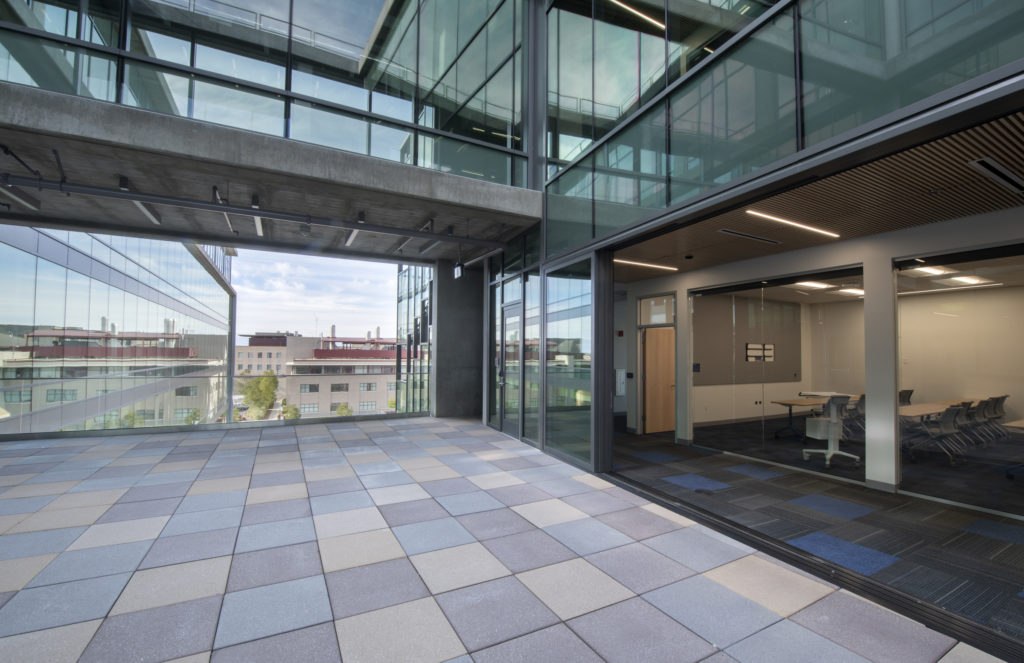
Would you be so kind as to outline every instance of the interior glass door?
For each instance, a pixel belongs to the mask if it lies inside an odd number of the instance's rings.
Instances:
[[[502,408],[501,431],[519,438],[520,428],[520,398],[522,371],[521,361],[522,351],[522,310],[521,303],[503,308],[501,369],[499,375]]]

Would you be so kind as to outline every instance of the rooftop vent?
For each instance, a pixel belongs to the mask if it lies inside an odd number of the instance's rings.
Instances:
[[[1024,180],[1004,166],[993,159],[988,157],[967,162],[969,165],[981,174],[994,181],[1011,192],[1017,194],[1024,193]]]
[[[766,238],[742,232],[729,229],[718,229],[717,232],[754,241],[776,245],[781,244],[781,241]]]

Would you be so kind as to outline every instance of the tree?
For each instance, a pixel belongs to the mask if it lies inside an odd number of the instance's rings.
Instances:
[[[201,418],[199,409],[192,409],[189,414],[186,420],[186,424],[193,425],[198,424]]]
[[[276,399],[276,392],[278,385],[278,379],[272,371],[266,371],[262,376],[246,380],[238,389],[244,397],[242,402],[249,406],[248,418],[258,420],[264,418]]]
[[[300,416],[300,412],[298,408],[294,405],[287,405],[282,408],[282,419],[298,419]]]
[[[340,403],[336,409],[335,414],[338,416],[352,416],[352,411],[348,403]]]
[[[129,412],[121,417],[120,422],[120,428],[134,428],[136,425],[136,417],[133,412]]]

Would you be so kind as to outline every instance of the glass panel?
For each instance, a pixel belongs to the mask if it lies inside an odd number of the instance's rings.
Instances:
[[[289,137],[296,139],[362,154],[366,154],[369,137],[369,123],[364,119],[337,111],[320,108],[313,105],[295,101],[291,106],[290,127]]]
[[[488,424],[499,429],[501,424],[500,415],[501,391],[500,383],[501,363],[501,340],[502,336],[501,327],[502,319],[501,296],[501,284],[495,284],[490,287],[490,314],[491,320],[489,334],[490,340],[488,344],[491,356],[489,378],[491,396],[488,400]]]
[[[1024,504],[1018,483],[1024,472],[1024,355],[1020,350],[1019,331],[1024,315],[1024,256],[1016,255],[963,262],[948,261],[938,257],[915,262],[898,272],[900,437],[902,454],[900,489],[1024,517]]]
[[[369,92],[362,88],[359,82],[345,72],[336,71],[316,63],[301,62],[293,68],[291,86],[293,92],[362,110],[369,110]]]
[[[370,126],[370,155],[377,157],[408,164],[414,163],[414,151],[413,132],[379,122],[373,122]]]
[[[510,279],[503,284],[503,303],[507,304],[508,303],[520,301],[522,298],[522,281],[521,277],[517,277]]]
[[[278,61],[265,59],[254,54],[244,54],[198,43],[195,50],[195,67],[217,73],[221,75],[245,80],[255,84],[284,89],[285,67]]]
[[[571,0],[557,0],[548,14],[548,158],[564,161],[572,160],[588,147],[593,138],[593,116],[594,112],[593,89],[594,60],[592,42],[593,32],[591,3]]]
[[[284,136],[284,101],[280,98],[242,90],[235,86],[219,83],[209,82],[197,79],[194,83],[193,92],[193,118],[257,132],[280,136]]]
[[[78,37],[79,9],[79,2],[66,0],[50,0],[46,2],[26,2],[22,0],[3,0],[0,4],[0,20],[6,21],[34,29],[72,38]]]
[[[711,3],[692,3],[668,2],[668,77],[670,82],[680,77],[716,50],[755,19],[776,4],[777,0],[724,0]]]
[[[835,0],[805,0],[800,4],[803,69],[804,122],[807,145],[812,145],[946,89],[1024,57],[1024,33],[1020,28],[1024,15],[1022,3],[952,0],[941,2],[884,2],[880,0],[852,3]]]
[[[122,0],[86,0],[87,11],[84,19],[82,39],[91,42],[114,48],[118,47],[118,35],[120,28],[120,17],[122,4]]]
[[[546,252],[549,257],[580,245],[593,238],[593,156],[583,160],[548,186],[546,191],[547,211],[545,230],[546,236]]]
[[[591,395],[592,391],[591,368],[592,339],[591,334],[591,308],[592,296],[590,259],[550,272],[546,276],[547,355],[546,360],[547,393],[546,402],[546,447],[559,450],[586,463],[591,463]]]
[[[675,295],[665,295],[656,297],[643,298],[639,300],[639,325],[654,325],[675,324]]]
[[[754,171],[795,151],[795,86],[793,77],[792,20],[788,13],[781,15],[719,61],[673,94],[670,103],[670,155],[671,205]]]
[[[36,38],[0,30],[0,80],[23,84],[63,93],[89,97],[105,101],[114,101],[116,89],[116,60],[110,56],[88,53],[81,49],[44,42]]]
[[[526,275],[525,280],[523,343],[523,425],[522,438],[536,442],[539,441],[540,387],[540,313],[541,309],[540,294],[540,274],[535,270]]]
[[[505,184],[510,184],[509,175],[510,155],[506,153],[450,138],[420,134],[419,166],[473,178]]]
[[[514,309],[506,309],[504,316],[503,373],[503,411],[502,432],[518,437],[519,431],[521,364],[522,320],[519,306]]]

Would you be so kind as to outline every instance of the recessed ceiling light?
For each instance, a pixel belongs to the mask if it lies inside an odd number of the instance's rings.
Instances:
[[[616,5],[640,18],[645,20],[655,26],[664,31],[666,29],[666,25],[644,14],[638,10],[618,0],[609,0],[611,3]]]
[[[835,238],[840,238],[839,234],[829,231],[800,223],[770,215],[753,210],[747,209],[745,213],[780,223],[796,227],[809,231]]]
[[[952,270],[947,270],[943,268],[937,267],[926,266],[924,267],[917,267],[912,269],[911,271],[917,271],[926,274],[934,276],[942,275],[948,273]]]
[[[970,285],[976,285],[984,282],[984,279],[974,276],[956,276],[951,278],[951,280]]]
[[[838,292],[849,295],[858,296],[862,296],[866,293],[863,289],[855,288],[841,288]]]
[[[615,258],[613,262],[617,263],[663,270],[675,272],[679,269],[671,266],[658,265],[649,263],[639,262]]]
[[[816,289],[825,289],[833,287],[832,285],[826,283],[810,281],[796,282],[794,285],[807,288]]]

